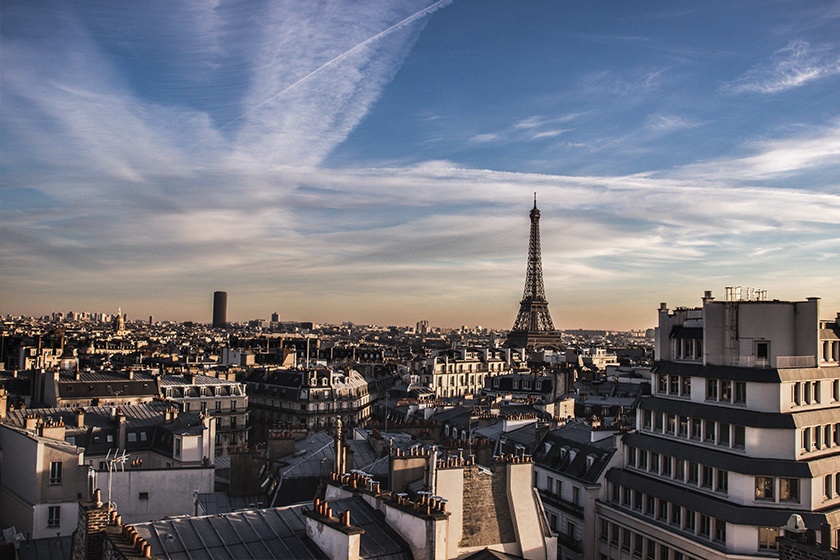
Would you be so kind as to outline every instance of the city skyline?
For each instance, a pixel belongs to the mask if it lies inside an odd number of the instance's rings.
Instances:
[[[529,212],[537,192],[546,296],[556,328],[644,329],[655,325],[658,304],[697,306],[706,289],[722,300],[725,286],[741,285],[767,289],[769,299],[796,300],[820,296],[825,319],[840,311],[840,102],[840,6],[831,2],[647,3],[428,1],[370,3],[243,3],[115,5],[107,2],[2,3],[0,138],[0,315],[41,315],[60,310],[123,310],[132,318],[211,322],[213,291],[228,292],[228,321],[247,321],[279,312],[282,320],[326,323],[472,325],[509,329],[515,320],[527,269]]]

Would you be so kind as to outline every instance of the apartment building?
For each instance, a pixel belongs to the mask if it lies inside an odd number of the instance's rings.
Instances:
[[[10,411],[0,428],[0,525],[11,526],[33,539],[70,535],[75,528],[79,501],[88,498],[93,487],[107,488],[104,498],[118,504],[126,521],[154,519],[168,515],[190,514],[193,506],[193,491],[210,492],[214,483],[213,446],[214,424],[211,417],[197,414],[179,413],[171,404],[159,402],[119,407],[55,408]]]
[[[435,351],[433,355],[427,358],[416,360],[411,363],[412,381],[432,391],[440,398],[460,397],[479,394],[484,387],[489,377],[512,372],[514,367],[523,368],[527,365],[523,351],[494,348],[471,348],[461,347]]]
[[[198,412],[212,415],[215,423],[215,456],[227,456],[231,447],[248,445],[248,397],[245,384],[231,380],[203,375],[188,375],[167,375],[160,377],[161,394],[165,399],[178,405],[179,410],[183,412]]]
[[[625,434],[620,445],[621,465],[607,472],[608,485],[598,504],[598,551],[601,559],[689,560],[777,556],[777,536],[792,513],[800,514],[807,527],[818,531],[823,524],[830,526],[831,546],[836,548],[840,517],[840,320],[821,320],[819,298],[796,301],[767,300],[765,292],[727,287],[725,299],[717,300],[707,291],[700,307],[669,310],[665,303],[659,308],[652,396],[641,397],[635,433]]]

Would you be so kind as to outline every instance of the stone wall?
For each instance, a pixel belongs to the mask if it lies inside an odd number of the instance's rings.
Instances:
[[[462,537],[458,545],[463,548],[503,543],[515,542],[516,538],[507,495],[507,472],[504,464],[496,463],[489,474],[474,464],[463,467],[464,484],[463,501],[463,526]]]

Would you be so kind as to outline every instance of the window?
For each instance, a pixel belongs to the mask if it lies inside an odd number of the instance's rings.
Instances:
[[[668,434],[674,434],[676,426],[676,416],[673,414],[666,414],[666,429]]]
[[[708,537],[711,535],[711,518],[704,514],[700,514],[700,526],[699,531],[701,535]]]
[[[50,462],[50,473],[49,484],[54,485],[61,484],[62,480],[62,462]]]
[[[149,495],[148,492],[139,492],[138,500],[147,500],[149,499]]]
[[[688,417],[684,416],[679,416],[679,436],[684,437],[688,437],[688,425],[689,421]]]
[[[626,465],[629,466],[635,466],[636,462],[636,448],[631,446],[627,446]]]
[[[679,458],[675,458],[674,478],[680,481],[683,481],[685,477],[685,471],[684,467],[685,461]]]
[[[606,542],[609,537],[609,522],[602,519],[601,522],[600,540]]]
[[[727,446],[727,448],[730,444],[730,424],[726,423],[720,423],[718,426],[718,445]]]
[[[230,405],[230,410],[232,411],[236,411],[237,409],[237,401],[233,400],[231,400]]]
[[[642,418],[643,420],[643,428],[650,430],[652,426],[652,414],[650,410],[643,410]]]
[[[715,490],[726,493],[728,490],[728,471],[720,469],[717,469],[717,476]]]
[[[759,360],[768,360],[770,352],[769,350],[770,344],[768,341],[757,341],[756,344],[756,358]]]
[[[675,375],[669,375],[670,394],[675,395],[679,395],[679,377]]]
[[[47,528],[55,528],[60,527],[60,517],[61,511],[60,506],[48,506],[48,513]]]
[[[780,500],[786,501],[799,502],[799,478],[780,478]]]
[[[658,474],[659,470],[659,454],[657,453],[651,452],[650,459],[649,470]]]
[[[619,531],[618,526],[611,524],[611,532],[610,541],[611,545],[615,546],[619,546]]]
[[[811,427],[807,427],[802,430],[801,445],[802,449],[809,451],[811,447]]]
[[[572,486],[573,492],[573,500],[572,500],[575,505],[580,505],[580,488],[576,486]]]
[[[711,443],[715,443],[715,422],[712,420],[704,420],[705,427],[704,436],[704,441]]]
[[[129,432],[127,435],[127,440],[132,443],[137,441],[137,433],[135,432]]]
[[[570,522],[567,522],[567,529],[566,533],[570,538],[574,538],[575,532],[575,527],[574,523]]]
[[[759,543],[758,548],[761,550],[775,550],[777,547],[777,543],[778,529],[774,527],[760,527],[758,532],[759,534]]]
[[[732,397],[732,382],[728,380],[721,380],[720,387],[720,400],[724,402],[730,402]]]
[[[694,439],[701,439],[702,431],[702,423],[700,419],[696,418],[692,418],[691,423],[691,437]]]
[[[655,516],[655,497],[651,495],[646,495],[645,508],[645,513],[652,516]]]
[[[634,498],[633,508],[637,510],[641,511],[642,507],[642,492],[638,490],[633,490],[633,500]]]
[[[670,522],[675,525],[679,526],[681,522],[681,507],[676,504],[672,504],[671,509]]]
[[[833,475],[829,474],[824,477],[824,497],[829,500],[832,496],[833,486]]]
[[[746,382],[735,382],[734,402],[740,404],[746,403]]]
[[[639,449],[638,452],[638,468],[647,470],[648,460],[648,451]]]
[[[775,500],[774,491],[774,477],[767,477],[757,476],[755,479],[755,500]]]
[[[644,541],[642,535],[638,534],[634,534],[634,542],[633,555],[639,557],[642,555],[643,551]]]
[[[689,462],[688,469],[688,483],[693,484],[697,484],[699,475],[699,465],[694,462]]]
[[[840,401],[840,380],[835,379],[832,383],[832,397],[834,401]]]
[[[713,484],[713,475],[714,469],[710,466],[704,465],[702,468],[702,475],[701,484],[703,487],[711,489]]]
[[[812,396],[812,383],[808,380],[804,385],[803,394],[803,398],[806,404],[811,404]]]
[[[706,390],[706,400],[718,400],[718,379],[707,379]]]
[[[661,474],[664,476],[672,476],[672,458],[669,456],[663,456],[662,465],[662,469]]]
[[[665,500],[658,499],[658,503],[657,518],[663,521],[667,521],[668,507],[668,502],[664,501]]]
[[[793,405],[801,405],[801,383],[797,382],[791,385],[791,400]]]
[[[682,388],[681,395],[687,397],[691,396],[691,377],[686,376],[682,378]]]
[[[181,453],[181,442],[180,438],[176,438],[175,441],[175,449],[174,453],[175,457],[179,457]]]
[[[686,515],[684,516],[684,520],[685,524],[684,528],[689,531],[694,531],[696,527],[696,516],[694,511],[686,508]]]
[[[657,376],[658,383],[657,381],[657,391],[660,393],[665,393],[667,390],[667,375],[661,374]]]
[[[715,519],[714,522],[715,531],[714,536],[714,540],[721,542],[726,542],[726,522],[719,519]]]
[[[745,449],[745,426],[734,426],[734,440],[733,447],[741,449]]]
[[[629,530],[630,529],[622,528],[621,537],[621,548],[626,551],[630,551],[631,534]]]

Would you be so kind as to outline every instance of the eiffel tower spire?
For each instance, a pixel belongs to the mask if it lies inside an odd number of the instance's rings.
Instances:
[[[534,206],[530,213],[531,228],[530,233],[528,264],[525,286],[518,315],[505,343],[506,347],[529,348],[552,346],[559,346],[561,338],[560,332],[555,330],[549,311],[544,289],[541,258],[539,220],[540,212],[536,204],[536,192],[534,198]]]

